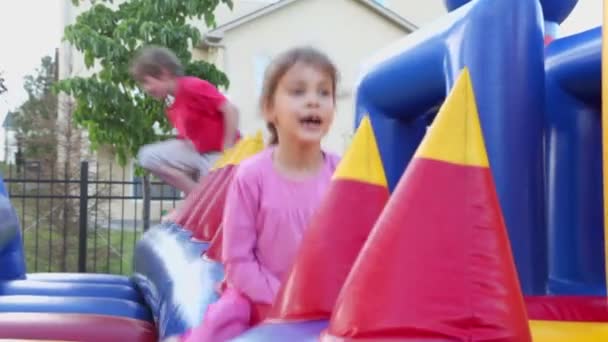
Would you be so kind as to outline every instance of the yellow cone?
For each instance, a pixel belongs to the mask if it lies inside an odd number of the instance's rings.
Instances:
[[[361,122],[351,144],[334,173],[333,179],[347,179],[364,182],[385,187],[387,186],[387,182],[384,170],[372,126],[369,117],[365,116]],[[369,153],[361,153],[361,151],[373,151]]]
[[[488,167],[489,165],[475,100],[469,71],[465,68],[462,72],[458,82],[459,87],[455,86],[452,92],[445,102],[428,132],[427,137],[423,140],[414,156],[468,166]],[[463,108],[467,111],[462,113]]]

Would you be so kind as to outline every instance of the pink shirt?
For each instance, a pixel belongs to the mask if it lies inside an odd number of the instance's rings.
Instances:
[[[325,153],[325,163],[317,175],[308,179],[298,181],[289,179],[277,172],[273,165],[272,156],[273,146],[242,162],[239,166],[228,194],[224,213],[223,240],[223,259],[225,266],[227,283],[256,303],[271,304],[276,296],[281,282],[293,263],[305,229],[327,190],[339,159],[336,155]]]

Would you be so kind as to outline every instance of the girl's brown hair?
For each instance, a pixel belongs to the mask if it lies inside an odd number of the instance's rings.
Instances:
[[[327,55],[312,47],[296,47],[281,54],[275,58],[266,70],[260,100],[260,107],[262,112],[272,105],[278,84],[281,79],[288,71],[292,67],[298,62],[307,64],[315,67],[327,74],[330,78],[332,82],[332,92],[335,102],[337,84],[339,75],[336,67]],[[276,128],[272,122],[268,122],[267,125],[271,135],[270,144],[278,144],[278,136]]]

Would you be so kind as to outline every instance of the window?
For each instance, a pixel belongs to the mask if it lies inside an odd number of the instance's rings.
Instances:
[[[263,55],[259,55],[254,58],[254,72],[256,92],[257,95],[260,95],[262,90],[264,78],[264,74],[266,69],[270,62],[270,57]]]

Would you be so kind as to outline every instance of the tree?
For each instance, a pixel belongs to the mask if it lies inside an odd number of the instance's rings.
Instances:
[[[2,74],[2,72],[0,72],[0,96],[3,93],[7,91],[7,89],[4,83],[5,83],[5,80]]]
[[[219,87],[228,87],[228,78],[212,65],[203,61],[192,61],[191,48],[199,43],[201,35],[199,30],[186,21],[192,18],[203,18],[208,27],[215,25],[214,10],[222,2],[232,7],[232,0],[129,0],[112,7],[112,0],[91,1],[92,7],[77,18],[75,23],[65,28],[64,38],[83,54],[86,67],[90,69],[97,65],[97,70],[91,77],[76,77],[60,81],[56,89],[74,97],[75,101],[73,120],[88,130],[91,146],[94,150],[103,145],[110,145],[122,166],[134,156],[142,145],[158,140],[159,136],[153,127],[157,122],[162,130],[161,136],[170,132],[170,127],[163,113],[163,104],[142,94],[128,73],[131,58],[140,47],[150,44],[166,46],[175,52],[182,62],[187,73],[205,79]],[[81,1],[73,0],[75,6]]]
[[[14,115],[14,127],[16,131],[16,138],[18,145],[22,150],[23,156],[27,159],[34,159],[51,163],[55,161],[57,149],[57,131],[56,127],[57,113],[57,97],[52,88],[55,82],[57,65],[51,56],[46,56],[41,59],[41,63],[34,75],[28,75],[24,77],[24,88],[28,94],[28,98],[19,108]]]

